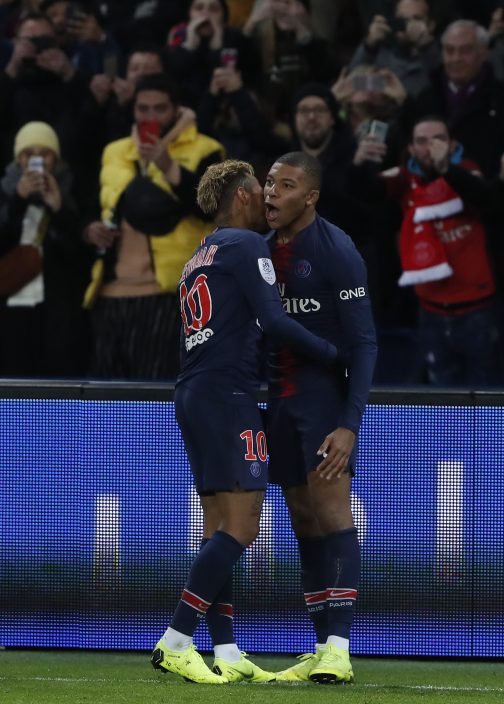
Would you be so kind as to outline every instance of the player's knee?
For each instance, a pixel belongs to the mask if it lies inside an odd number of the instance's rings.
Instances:
[[[350,507],[342,506],[338,507],[327,505],[323,505],[319,507],[318,506],[316,512],[318,521],[323,533],[325,534],[342,531],[354,527],[354,523],[352,514]]]
[[[243,544],[247,546],[247,547],[254,542],[258,535],[260,527],[259,522],[259,518],[254,518],[249,521],[244,532],[244,540]]]
[[[257,538],[259,531],[259,520],[254,517],[247,520],[243,519],[232,524],[224,525],[222,529],[231,535],[241,544],[245,547],[247,547]]]
[[[301,502],[289,503],[289,511],[292,528],[296,535],[318,535],[320,531],[318,521],[311,504],[304,504]]]

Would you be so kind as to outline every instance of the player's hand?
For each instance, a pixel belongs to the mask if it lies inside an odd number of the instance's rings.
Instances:
[[[351,430],[339,427],[327,436],[321,445],[317,453],[323,458],[321,462],[316,469],[320,478],[328,481],[332,479],[339,479],[347,469],[349,460],[355,444],[356,436]]]

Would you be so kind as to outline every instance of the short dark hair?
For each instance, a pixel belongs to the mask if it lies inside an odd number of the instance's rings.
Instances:
[[[224,23],[227,23],[229,19],[229,9],[228,5],[227,0],[219,0],[219,2],[221,6],[223,14]],[[187,4],[187,16],[189,16],[190,10],[194,0],[189,0]]]
[[[414,132],[417,125],[427,122],[439,122],[445,125],[450,139],[452,138],[452,134],[453,130],[450,121],[445,117],[438,114],[426,114],[426,115],[416,118],[412,126],[410,134],[410,141],[412,141]]]
[[[83,13],[94,16],[101,25],[104,18],[99,6],[99,3],[94,0],[81,0],[76,4],[78,4]],[[54,4],[61,0],[43,0],[39,5],[39,10],[44,13]]]
[[[293,106],[292,110],[294,115],[300,102],[307,97],[319,97],[324,101],[330,111],[335,123],[341,121],[339,115],[340,107],[329,87],[323,83],[319,82],[309,82],[301,85],[294,95],[292,106]]]
[[[179,105],[178,94],[175,84],[164,74],[149,74],[142,77],[137,83],[134,94],[134,100],[136,101],[138,94],[145,91],[158,91],[167,94],[174,105]]]
[[[278,163],[287,165],[302,169],[308,177],[314,190],[320,190],[322,179],[322,171],[320,163],[318,159],[302,151],[293,151],[285,154],[276,159],[275,163]]]
[[[157,55],[163,62],[165,54],[162,48],[154,42],[145,41],[134,45],[130,48],[127,54],[128,61],[133,54],[140,53],[148,53]]]
[[[164,50],[154,43],[148,42],[143,42],[134,46],[128,51],[125,62],[125,67],[127,67],[131,58],[135,54],[151,54],[157,56],[161,66],[163,74],[168,75],[168,63]]]

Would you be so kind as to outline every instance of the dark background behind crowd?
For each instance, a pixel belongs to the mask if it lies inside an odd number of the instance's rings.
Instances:
[[[306,151],[320,159],[324,177],[318,211],[351,235],[367,264],[380,348],[375,383],[483,387],[503,384],[504,190],[504,3],[491,0],[398,0],[111,0],[104,2],[53,0],[0,2],[0,321],[0,376],[171,379],[177,374],[178,321],[176,287],[183,263],[212,226],[194,204],[195,185],[208,164],[226,157],[249,160],[262,180],[277,156],[293,149]]]

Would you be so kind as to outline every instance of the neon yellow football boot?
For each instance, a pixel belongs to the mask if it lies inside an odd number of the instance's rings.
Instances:
[[[307,653],[297,656],[297,658],[300,662],[286,669],[281,671],[276,674],[276,680],[282,682],[308,682],[311,670],[318,664],[323,653],[323,648],[317,647],[315,653]]]
[[[325,648],[319,661],[311,671],[309,675],[310,680],[323,684],[338,684],[351,683],[354,679],[354,675],[351,664],[348,651],[338,648],[332,644],[328,644]]]
[[[254,682],[268,682],[273,681],[277,678],[275,673],[263,670],[248,659],[246,653],[242,652],[240,660],[234,662],[230,662],[221,658],[215,658],[212,670],[217,674],[225,677],[228,682],[237,682],[241,681]]]
[[[227,683],[227,679],[213,672],[208,668],[200,654],[196,650],[194,643],[183,651],[169,650],[160,640],[154,648],[151,658],[151,662],[154,668],[162,670],[164,672],[171,672],[180,675],[186,680],[204,684],[222,684]]]

